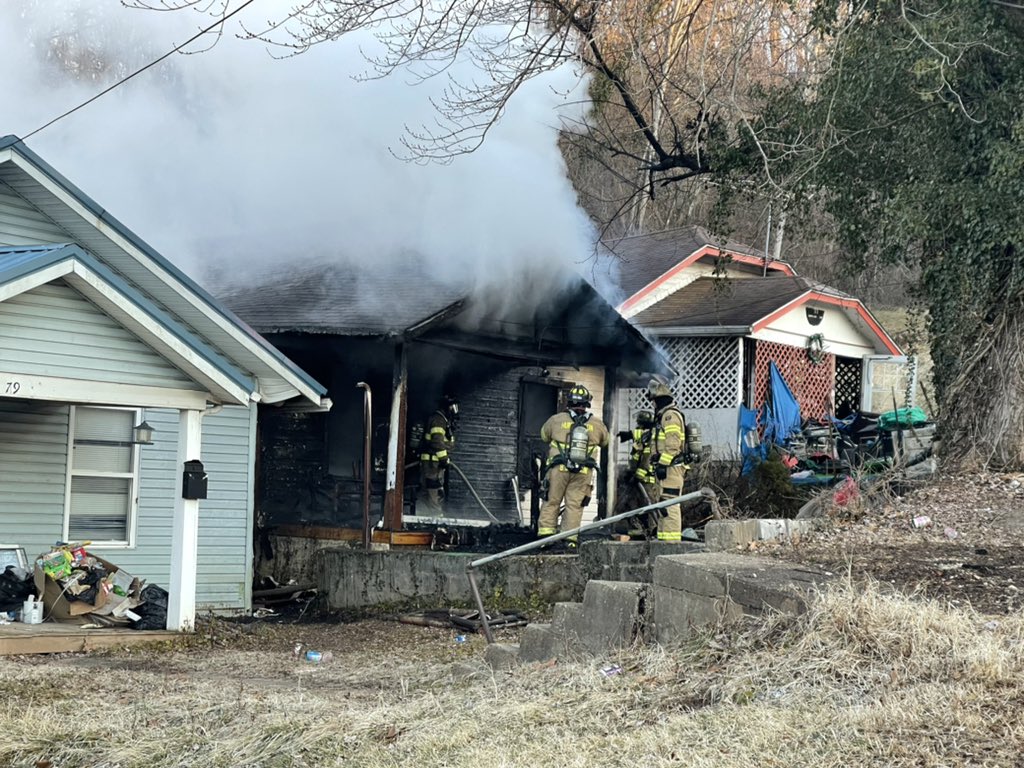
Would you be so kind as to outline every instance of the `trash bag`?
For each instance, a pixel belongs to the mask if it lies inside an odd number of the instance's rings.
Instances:
[[[133,609],[133,612],[140,616],[139,620],[132,622],[131,627],[137,630],[162,630],[166,629],[169,593],[159,586],[151,584],[145,586],[142,591],[140,597],[143,601],[140,605]]]
[[[0,612],[21,610],[26,599],[35,593],[33,577],[31,573],[14,565],[8,565],[0,575]]]

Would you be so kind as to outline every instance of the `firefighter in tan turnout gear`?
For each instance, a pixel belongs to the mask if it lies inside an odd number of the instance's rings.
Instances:
[[[425,427],[420,453],[421,493],[424,506],[432,513],[439,513],[443,512],[444,481],[449,461],[449,454],[455,443],[454,427],[458,412],[458,401],[453,395],[445,395],[437,409],[430,417]]]
[[[613,514],[619,514],[628,510],[648,505],[658,499],[657,481],[651,463],[651,459],[655,428],[655,417],[651,411],[641,410],[635,415],[635,425],[632,430],[620,431],[617,436],[620,443],[631,443],[626,471],[621,475],[616,495],[616,503]],[[634,537],[653,535],[657,515],[652,515],[653,522],[637,517],[617,523],[614,528],[614,536],[628,535]]]
[[[590,392],[583,385],[576,385],[568,392],[567,411],[558,413],[549,418],[541,428],[541,438],[550,445],[546,468],[547,496],[541,508],[538,523],[538,537],[552,536],[559,531],[558,521],[560,506],[564,500],[565,508],[561,523],[561,530],[569,530],[580,526],[583,509],[589,501],[597,467],[596,450],[608,446],[609,434],[603,422],[588,412],[591,402]],[[573,536],[566,543],[568,548],[575,549],[577,542]]]
[[[684,462],[686,456],[685,427],[684,417],[674,402],[671,391],[665,382],[656,379],[649,382],[648,394],[655,407],[655,427],[653,436],[651,462],[659,488],[658,500],[664,500],[681,495],[686,471],[689,467]],[[676,504],[667,508],[664,515],[658,522],[657,540],[679,542],[682,538],[682,514],[680,505]]]

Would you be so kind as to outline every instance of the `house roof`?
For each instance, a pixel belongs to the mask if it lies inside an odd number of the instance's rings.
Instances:
[[[632,319],[636,324],[651,331],[676,335],[747,335],[763,329],[779,317],[811,300],[840,307],[866,336],[873,339],[877,348],[896,355],[903,353],[859,299],[804,277],[776,276],[775,277],[728,279],[709,277],[700,278],[635,315]]]
[[[63,279],[101,309],[118,319],[139,338],[222,400],[246,405],[255,386],[253,378],[230,361],[184,325],[76,244],[0,247],[0,302],[58,279]]]
[[[671,372],[667,359],[578,274],[545,275],[543,285],[531,290],[525,283],[516,286],[517,293],[456,278],[444,282],[427,269],[424,260],[408,255],[359,264],[338,263],[310,265],[235,286],[225,284],[217,290],[224,302],[260,332],[318,334],[349,337],[413,337],[426,342],[497,357],[549,364],[619,364],[637,371]]]
[[[764,266],[763,252],[747,245],[715,238],[700,226],[688,226],[654,233],[626,237],[613,241],[607,241],[603,244],[617,257],[618,281],[624,296],[628,300],[674,269],[683,267],[703,257],[715,258],[724,253],[731,254],[735,260],[743,262],[752,261]],[[771,268],[789,274],[796,274],[785,261],[771,261]]]
[[[322,263],[290,266],[285,270],[239,284],[222,283],[213,288],[221,300],[260,333],[293,332],[350,336],[382,336],[398,334],[466,297],[469,286],[446,283],[431,275],[421,259],[408,255],[361,266]]]
[[[748,327],[811,290],[832,290],[806,278],[783,276],[731,280],[709,277],[699,278],[687,286],[635,315],[633,321],[643,327],[651,328],[668,327],[692,327],[739,326]]]
[[[28,148],[15,136],[0,137],[0,187],[6,186],[22,198],[98,261],[106,265],[140,295],[163,309],[191,333],[256,379],[252,396],[265,402],[279,402],[299,395],[319,406],[327,390],[292,362],[196,283]]]

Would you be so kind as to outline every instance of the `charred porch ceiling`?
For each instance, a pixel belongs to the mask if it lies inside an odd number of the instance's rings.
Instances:
[[[415,497],[404,489],[415,482],[416,473],[402,470],[413,462],[407,427],[426,420],[444,391],[458,394],[462,406],[455,459],[492,512],[504,522],[518,519],[511,478],[528,483],[531,422],[538,416],[528,412],[537,394],[570,382],[548,374],[548,368],[601,368],[607,391],[647,373],[668,371],[658,351],[585,281],[575,275],[548,276],[496,286],[439,279],[419,261],[411,258],[377,266],[318,265],[217,291],[226,305],[327,386],[334,406],[327,415],[266,408],[261,414],[261,465],[259,474],[261,510],[268,522],[358,526],[362,516],[363,391],[356,384],[364,381],[372,387],[372,518],[384,514],[385,526],[396,530]],[[483,515],[459,478],[452,478],[449,512],[463,518]]]

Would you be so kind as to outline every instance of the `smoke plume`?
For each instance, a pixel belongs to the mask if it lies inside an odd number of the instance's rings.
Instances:
[[[212,275],[262,275],[329,260],[364,267],[385,264],[392,256],[416,254],[435,277],[493,286],[514,283],[520,274],[550,275],[584,265],[593,253],[594,230],[577,203],[557,146],[559,114],[580,110],[583,90],[577,73],[567,68],[527,83],[509,105],[501,121],[478,151],[447,164],[407,162],[393,153],[406,129],[434,122],[432,100],[440,96],[448,77],[474,77],[465,67],[416,85],[407,73],[369,81],[355,79],[368,70],[360,48],[374,45],[369,37],[354,35],[294,57],[276,60],[262,44],[236,38],[240,28],[231,21],[220,41],[206,52],[174,56],[27,141],[31,147],[159,251],[202,282]],[[124,8],[118,0],[5,0],[6,19],[0,31],[0,66],[7,75],[0,84],[0,133],[24,135],[191,36],[208,18],[190,12],[162,13]],[[237,17],[259,23],[272,11],[258,2]]]

